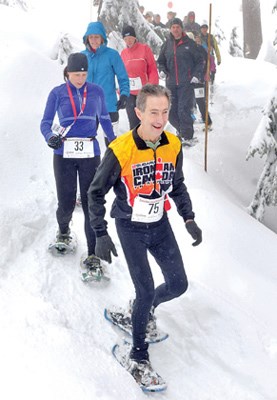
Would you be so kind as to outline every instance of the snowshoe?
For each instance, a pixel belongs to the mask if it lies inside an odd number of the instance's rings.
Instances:
[[[128,310],[124,310],[123,308],[117,307],[119,308],[107,309],[107,307],[104,311],[104,317],[110,322],[125,332],[131,337],[132,335],[132,320],[131,322],[132,305],[133,301],[130,301],[130,304]],[[150,344],[160,342],[168,338],[168,334],[157,328],[156,319],[152,311],[150,312],[149,321],[147,325],[146,336],[146,342]]]
[[[75,233],[70,231],[70,229],[68,229],[67,233],[63,234],[58,231],[56,237],[55,241],[48,246],[48,250],[55,256],[61,256],[75,252],[77,247],[77,239]]]
[[[212,124],[209,124],[208,127],[208,131],[212,131],[213,129]],[[206,127],[204,125],[203,129],[204,133],[206,131]]]
[[[125,342],[121,344],[116,344],[112,349],[112,353],[121,366],[123,366],[133,377],[137,383],[144,392],[160,392],[166,390],[167,386],[165,382],[161,376],[156,372],[154,370],[150,362],[147,360],[139,362],[130,359],[131,344]]]
[[[191,139],[187,139],[181,138],[181,140],[182,146],[187,147],[192,147],[198,143],[198,139],[195,137]]]
[[[101,261],[100,258],[96,257],[95,255],[87,256],[83,255],[81,258],[80,264],[80,268],[81,280],[84,282],[97,282],[106,281],[106,282],[110,281],[110,277],[109,277],[105,268],[101,265]]]

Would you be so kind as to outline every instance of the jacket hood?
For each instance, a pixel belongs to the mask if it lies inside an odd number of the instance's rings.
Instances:
[[[189,21],[192,17],[194,21],[195,19],[195,12],[194,11],[190,11],[188,14],[188,19]]]
[[[107,39],[106,32],[104,26],[101,22],[97,21],[99,22],[90,22],[88,26],[85,34],[83,37],[83,41],[86,46],[86,42],[87,36],[94,34],[95,35],[100,35],[102,36],[104,40],[104,44],[107,45]]]

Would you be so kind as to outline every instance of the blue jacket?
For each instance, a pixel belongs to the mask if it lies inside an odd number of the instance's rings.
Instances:
[[[98,121],[99,121],[108,140],[110,143],[115,137],[111,122],[110,117],[107,111],[103,92],[102,88],[97,85],[91,83],[87,83],[78,89],[68,81],[68,82],[59,86],[54,88],[49,94],[46,106],[40,128],[47,142],[53,134],[51,127],[52,127],[55,115],[58,114],[59,124],[66,128],[74,122],[74,114],[67,88],[67,84],[69,84],[73,97],[76,108],[77,116],[80,111],[84,94],[84,89],[87,84],[87,98],[85,107],[83,113],[77,118],[75,123],[68,132],[66,137],[78,137],[82,138],[89,137],[96,137],[97,133]],[[98,141],[93,139],[94,147],[94,155],[100,155],[100,149]],[[63,146],[59,149],[54,151],[55,154],[63,155]]]
[[[111,48],[107,47],[107,39],[105,29],[101,22],[93,22],[88,25],[87,30],[83,38],[83,40],[87,48],[81,53],[86,54],[88,61],[88,74],[87,81],[95,83],[101,86],[104,91],[108,112],[117,112],[117,101],[115,77],[116,77],[119,85],[120,95],[124,95],[129,96],[130,90],[128,76],[123,62],[118,52]],[[105,41],[94,53],[90,48],[87,41],[87,36],[92,35],[90,34],[101,35]]]

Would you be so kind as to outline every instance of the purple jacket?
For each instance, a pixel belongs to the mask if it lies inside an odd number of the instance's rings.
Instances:
[[[91,137],[95,138],[97,134],[98,123],[99,121],[109,142],[115,139],[115,138],[109,114],[107,110],[103,91],[101,87],[95,84],[86,82],[79,90],[68,81],[72,93],[77,115],[79,114],[84,96],[84,89],[87,84],[87,95],[86,104],[83,113],[77,118],[75,123],[68,132],[66,137],[77,137],[82,138]],[[51,129],[55,115],[57,113],[60,125],[66,128],[74,122],[74,114],[66,83],[56,87],[50,92],[40,127],[41,131],[47,143],[53,133]],[[93,139],[94,147],[94,152],[95,156],[100,155],[100,147],[98,141]],[[63,155],[63,146],[59,149],[54,151],[55,154]]]

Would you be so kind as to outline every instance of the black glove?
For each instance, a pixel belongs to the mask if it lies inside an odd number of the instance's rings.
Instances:
[[[62,146],[63,142],[62,140],[62,136],[58,135],[52,135],[48,141],[48,143],[47,143],[49,147],[56,150],[58,149]]]
[[[105,235],[100,237],[96,237],[95,255],[101,259],[108,262],[109,263],[111,263],[112,259],[111,258],[111,252],[112,252],[114,256],[118,256],[115,246],[112,240],[108,234]]]
[[[221,61],[217,61],[217,62],[218,67],[221,63]]]
[[[192,237],[192,238],[196,241],[192,243],[192,246],[196,246],[200,244],[202,241],[202,232],[200,228],[197,225],[194,220],[189,220],[191,221],[186,222],[186,228],[188,232]]]
[[[121,95],[120,98],[117,103],[117,111],[121,109],[125,109],[126,108],[127,100],[128,97],[125,95]]]

